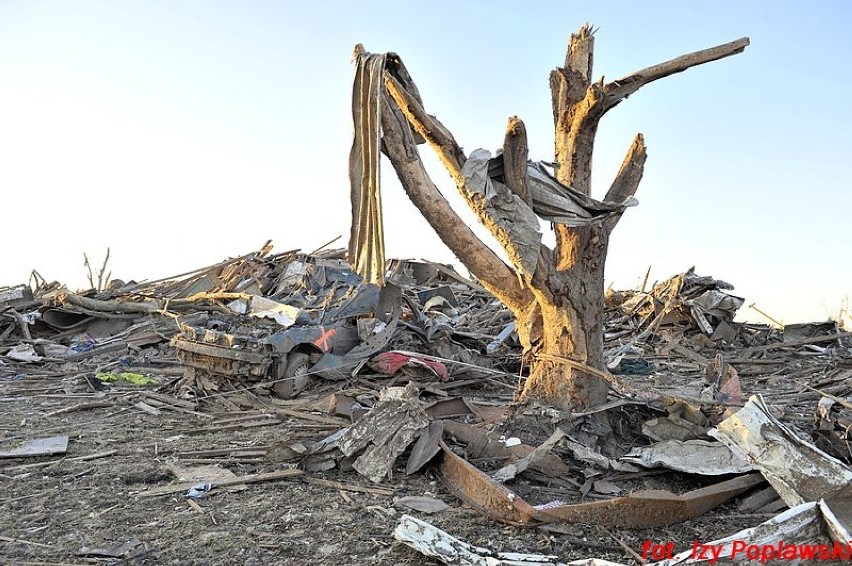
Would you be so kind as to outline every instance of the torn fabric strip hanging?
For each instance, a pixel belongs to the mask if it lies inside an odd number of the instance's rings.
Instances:
[[[350,265],[365,281],[382,286],[384,282],[384,268],[385,260],[379,176],[381,116],[381,99],[383,87],[382,75],[386,58],[385,54],[367,54],[360,43],[355,49],[356,71],[353,89],[352,110],[354,129],[354,138],[350,156],[350,169],[352,220],[348,254]]]
[[[382,98],[387,96],[384,90],[384,71],[388,71],[416,100],[420,101],[420,95],[398,55],[394,53],[375,54],[367,53],[359,43],[355,49],[356,74],[353,87],[352,110],[354,129],[354,138],[350,156],[350,179],[351,185],[352,219],[348,256],[350,265],[367,282],[383,286],[385,273],[385,257],[380,189],[381,113]],[[420,144],[424,141],[419,135],[415,135],[415,142]]]

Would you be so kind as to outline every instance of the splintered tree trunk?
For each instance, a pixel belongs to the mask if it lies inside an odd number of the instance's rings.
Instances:
[[[578,410],[605,403],[609,386],[596,372],[604,372],[603,330],[604,271],[611,226],[595,224],[587,227],[555,226],[557,245],[546,287],[548,292],[535,294],[542,317],[542,334],[541,351],[532,359],[531,374],[521,391],[521,399],[539,398],[571,409]],[[591,84],[594,39],[588,23],[570,38],[564,67],[553,70],[550,80],[554,120],[556,173],[558,181],[586,195],[591,195],[591,161],[598,122],[604,111],[604,84]],[[636,183],[642,178],[640,170]]]
[[[577,238],[569,244],[571,253],[562,269],[554,271],[548,281],[548,293],[537,294],[533,319],[518,327],[522,342],[532,354],[529,358],[531,365],[530,374],[520,393],[520,401],[542,400],[552,405],[575,411],[595,406],[606,401],[608,384],[591,370],[603,371],[605,367],[603,352],[603,318],[604,264],[607,248],[607,237],[599,227],[573,229],[572,235]]]
[[[536,196],[529,184],[526,130],[519,118],[510,118],[503,149],[502,193],[496,198],[482,190],[481,181],[465,175],[464,167],[468,159],[447,128],[424,110],[419,94],[398,56],[388,53],[384,77],[385,90],[382,110],[383,150],[396,170],[405,191],[443,241],[479,281],[512,311],[531,371],[518,396],[521,401],[539,401],[571,411],[585,410],[606,401],[607,391],[603,345],[604,269],[610,235],[628,202],[635,194],[643,173],[646,154],[643,135],[636,135],[621,167],[603,199],[612,212],[580,227],[555,222],[556,248],[530,240],[530,231],[514,230],[513,226],[538,222]],[[563,185],[590,197],[592,155],[598,124],[603,115],[645,84],[698,65],[742,52],[750,41],[746,38],[689,54],[641,70],[610,83],[591,82],[594,38],[588,23],[570,38],[564,66],[553,70],[550,79],[555,130],[556,178]],[[438,190],[423,167],[412,130],[433,147],[476,216],[504,248],[512,265],[507,265],[466,227]]]

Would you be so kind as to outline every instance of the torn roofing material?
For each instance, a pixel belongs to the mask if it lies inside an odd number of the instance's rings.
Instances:
[[[380,185],[381,125],[382,100],[384,89],[383,73],[386,69],[419,101],[419,94],[400,58],[394,53],[367,53],[359,43],[353,55],[356,66],[352,103],[354,138],[350,154],[349,169],[351,189],[352,218],[348,256],[353,269],[368,282],[383,286],[385,277],[385,255]]]

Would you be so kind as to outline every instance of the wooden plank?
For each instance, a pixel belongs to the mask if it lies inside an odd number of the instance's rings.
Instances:
[[[57,416],[57,415],[86,410],[101,408],[115,407],[115,402],[107,401],[93,401],[93,402],[78,404],[53,411],[45,414],[44,416],[49,417]]]
[[[306,483],[323,487],[353,492],[367,493],[376,495],[389,496],[395,495],[396,491],[388,488],[370,487],[324,479],[310,476],[304,476],[300,479]]]
[[[15,458],[41,456],[59,454],[64,454],[67,449],[69,437],[65,435],[55,436],[33,440],[13,449],[0,451],[0,458]]]
[[[289,479],[303,474],[303,470],[287,469],[238,477],[235,479],[212,484],[213,488],[226,487],[233,485],[256,483],[285,479]],[[150,489],[136,494],[139,497],[153,497],[175,493],[180,493],[186,491],[199,482],[195,481],[191,482],[182,482]]]
[[[274,412],[280,415],[308,421],[336,426],[345,427],[350,425],[350,423],[342,419],[318,415],[313,415],[315,414],[290,409],[283,407],[275,407]]]

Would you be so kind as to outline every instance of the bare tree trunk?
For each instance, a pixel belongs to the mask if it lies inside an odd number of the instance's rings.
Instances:
[[[574,253],[563,269],[554,270],[548,280],[548,294],[536,294],[541,330],[536,330],[537,321],[532,320],[530,326],[517,325],[521,333],[541,333],[538,342],[529,338],[532,362],[530,374],[520,393],[519,400],[524,401],[536,399],[570,410],[580,410],[606,402],[608,384],[589,370],[604,371],[603,330],[604,262],[607,250],[608,236],[599,225],[588,228],[574,229],[571,234],[577,239],[565,246]]]
[[[557,244],[547,286],[550,295],[536,294],[542,317],[542,335],[540,349],[535,355],[530,375],[520,393],[520,400],[540,399],[574,411],[605,403],[609,385],[599,375],[606,370],[603,351],[604,271],[610,235],[617,222],[616,218],[586,227],[555,226]],[[551,89],[555,131],[556,174],[559,182],[591,196],[591,168],[595,137],[599,122],[605,112],[648,82],[701,63],[713,60],[741,51],[748,43],[747,39],[688,55],[644,70],[612,84],[592,83],[594,39],[591,27],[587,24],[570,38],[564,67],[558,68],[551,74]],[[634,195],[641,179],[646,157],[644,142],[640,133],[634,141],[620,170],[604,199],[619,202]]]
[[[554,265],[547,286],[551,296],[539,298],[543,321],[542,349],[520,394],[522,400],[537,398],[560,404],[567,409],[581,409],[605,403],[609,385],[584,368],[605,371],[603,351],[603,326],[604,270],[610,231],[600,224],[584,227],[555,226],[557,241]],[[594,39],[590,27],[588,23],[570,38],[564,66],[551,73],[551,88],[555,133],[556,176],[560,182],[587,195],[591,194],[591,161],[598,122],[603,113],[603,83],[591,84]]]

